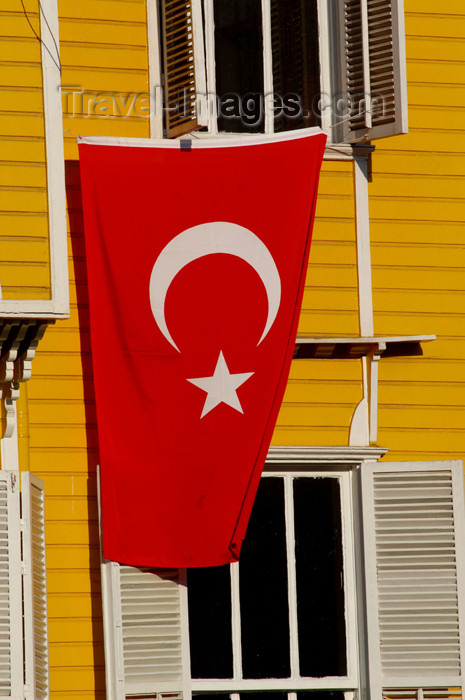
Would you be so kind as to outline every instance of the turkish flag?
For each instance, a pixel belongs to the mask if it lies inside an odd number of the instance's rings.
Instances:
[[[79,146],[90,301],[91,335],[101,466],[101,504],[104,557],[127,564],[156,567],[187,567],[221,565],[238,559],[252,505],[287,381],[292,356],[307,266],[319,173],[326,138],[318,128],[273,135],[238,139],[175,141],[81,138]]]

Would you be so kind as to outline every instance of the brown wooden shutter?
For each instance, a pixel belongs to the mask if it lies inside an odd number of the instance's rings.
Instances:
[[[202,49],[195,45],[194,38],[194,0],[162,0],[162,18],[164,69],[165,83],[164,87],[165,99],[166,131],[169,138],[177,137],[190,132],[201,126],[196,111],[196,100],[199,82],[196,75],[196,62],[195,51]],[[200,16],[195,21],[202,21]],[[197,60],[197,71],[199,70]]]
[[[343,29],[345,52],[343,72],[346,80],[345,89],[350,107],[344,130],[344,140],[351,142],[369,140],[407,132],[407,112],[404,31],[403,0],[343,0]]]

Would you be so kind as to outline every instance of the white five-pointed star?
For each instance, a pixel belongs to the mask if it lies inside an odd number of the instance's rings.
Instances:
[[[207,377],[187,379],[187,380],[207,393],[201,417],[202,418],[214,408],[221,403],[225,403],[243,414],[243,410],[236,392],[236,390],[255,373],[245,373],[231,374],[228,368],[222,351],[220,351],[218,359],[213,376]]]

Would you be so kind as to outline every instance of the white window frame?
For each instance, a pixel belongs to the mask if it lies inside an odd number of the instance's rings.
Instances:
[[[231,580],[233,668],[234,675],[232,679],[191,679],[192,693],[214,692],[235,693],[254,691],[281,691],[289,693],[315,690],[356,691],[359,685],[355,567],[355,547],[354,542],[352,506],[353,472],[347,469],[327,470],[313,469],[308,465],[302,464],[300,469],[266,468],[261,479],[277,477],[283,479],[284,489],[286,536],[288,571],[288,591],[290,634],[290,652],[291,674],[289,678],[269,679],[242,679],[240,602],[239,597],[239,573],[240,563],[230,564]],[[329,676],[321,678],[301,677],[299,671],[299,663],[295,559],[292,555],[294,546],[293,496],[292,491],[293,480],[298,477],[313,478],[333,478],[339,482],[341,501],[341,529],[343,553],[344,593],[347,676]]]
[[[349,115],[339,116],[334,114],[335,102],[347,98],[345,52],[339,48],[344,45],[344,0],[317,0],[319,52],[320,61],[321,127],[328,137],[328,146],[343,148],[361,141],[408,132],[404,11],[403,0],[390,0],[393,20],[392,33],[396,111],[395,123],[379,126],[371,126],[371,106],[367,108],[364,127],[351,133],[347,126]],[[193,21],[197,92],[199,96],[197,103],[198,121],[207,131],[191,133],[194,138],[217,137],[225,138],[237,136],[237,132],[218,132],[218,121],[216,91],[214,0],[192,0],[192,15]],[[148,36],[156,38],[149,42],[150,85],[153,102],[151,113],[151,138],[163,138],[162,85],[159,32],[157,9],[160,0],[147,0]],[[274,115],[272,109],[267,109],[266,95],[273,94],[270,0],[261,0],[263,45],[264,101],[264,134],[274,133]],[[362,47],[365,91],[370,94],[369,57],[368,41],[364,40]],[[361,0],[362,23],[367,33],[368,27],[367,1]],[[242,137],[248,138],[248,133],[240,133]]]
[[[345,584],[347,663],[348,675],[344,677],[313,679],[304,678],[244,680],[240,678],[241,671],[236,657],[235,680],[190,679],[190,661],[187,589],[184,582],[185,571],[180,570],[179,600],[181,619],[178,634],[183,652],[183,670],[182,679],[159,683],[157,687],[140,685],[136,697],[142,697],[142,693],[157,692],[162,699],[164,694],[187,700],[193,692],[214,691],[232,694],[232,700],[239,700],[238,693],[250,690],[270,690],[287,692],[289,700],[296,700],[296,692],[307,690],[339,690],[345,693],[346,700],[352,700],[359,686],[364,686],[363,667],[359,669],[359,660],[363,663],[365,648],[363,613],[364,598],[362,593],[361,546],[360,539],[355,530],[359,522],[358,509],[358,470],[365,461],[375,461],[385,454],[386,449],[374,447],[336,447],[332,448],[296,447],[270,447],[263,477],[280,474],[340,477]],[[107,700],[125,700],[129,692],[136,693],[134,688],[125,683],[120,586],[119,581],[119,564],[102,558],[101,565],[107,695]],[[236,605],[232,617],[236,645],[240,640],[240,625]],[[232,564],[233,587],[238,589],[238,568]],[[100,505],[100,487],[98,497]]]

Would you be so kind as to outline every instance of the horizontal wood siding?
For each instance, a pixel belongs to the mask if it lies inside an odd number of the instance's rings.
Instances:
[[[357,285],[357,264],[353,175],[353,164],[325,161],[322,166],[314,229],[298,334],[304,336],[355,336],[359,334]],[[273,437],[273,445],[347,445],[351,418],[355,407],[362,397],[361,364],[356,361],[329,360],[293,360],[290,378]]]
[[[369,186],[371,223],[375,324],[376,334],[437,334],[438,340],[424,344],[424,358],[385,359],[380,364],[379,443],[389,448],[387,460],[464,458],[465,452],[465,121],[463,117],[465,102],[465,6],[460,0],[438,3],[428,0],[406,0],[407,64],[410,131],[408,135],[384,140],[378,144],[373,159],[373,178]]]
[[[59,0],[62,83],[78,92],[74,116],[68,99],[64,122],[68,201],[71,317],[48,329],[36,355],[19,426],[22,464],[38,474],[45,482],[51,676],[52,699],[105,698],[95,469],[99,459],[91,362],[83,225],[79,193],[76,136],[82,134],[148,137],[149,125],[141,96],[148,90],[146,9],[144,0]],[[464,221],[465,135],[462,116],[464,102],[465,7],[462,1],[406,0],[410,91],[410,135],[380,141],[373,157],[370,196],[375,322],[376,334],[438,333],[438,341],[424,345],[425,358],[387,359],[380,361],[379,443],[390,448],[388,460],[464,457],[465,443]],[[2,103],[0,107],[0,203],[2,259],[0,271],[4,294],[13,294],[17,280],[30,280],[31,290],[45,290],[46,279],[36,276],[48,266],[38,264],[47,242],[46,193],[41,95],[37,87],[39,44],[30,34],[15,0],[4,0],[0,13],[2,27],[8,27],[0,65],[10,64],[2,75]],[[324,162],[299,333],[303,335],[358,336],[356,255],[352,164]],[[362,395],[360,360],[294,360],[273,443],[283,445],[347,445],[351,415]],[[36,0],[26,0],[32,19],[38,21]],[[121,425],[115,426],[124,440],[124,412],[128,408],[121,404]],[[38,251],[36,258],[21,245],[24,238]],[[81,93],[88,93],[81,109]]]
[[[62,97],[64,116],[65,159],[78,160],[76,136],[92,135],[119,136],[143,138],[149,137],[149,87],[147,41],[146,6],[145,0],[59,0],[60,38],[62,67]]]
[[[34,361],[33,377],[28,384],[28,440],[20,433],[21,457],[24,465],[28,449],[30,469],[44,479],[46,499],[51,696],[60,700],[81,700],[105,697],[103,640],[96,488],[96,466],[98,462],[98,448],[92,376],[84,242],[76,136],[81,134],[149,137],[149,121],[146,113],[135,114],[129,110],[134,94],[148,92],[148,72],[146,10],[144,0],[59,0],[62,86],[75,86],[74,91],[89,93],[90,117],[79,112],[81,100],[75,100],[77,113],[65,115],[64,119],[69,249],[70,300],[71,312],[69,320],[58,322],[46,332]],[[115,97],[120,112],[108,116],[93,109],[103,90]]]
[[[0,10],[0,251],[0,285],[4,299],[50,299],[50,265],[46,166],[44,132],[41,56],[41,47],[37,37],[40,33],[38,0],[24,0],[24,10],[19,2],[3,0]]]

